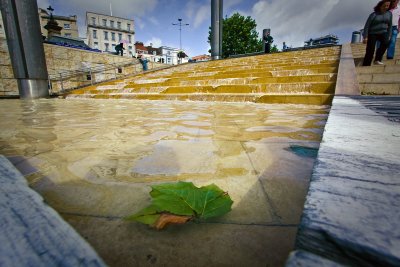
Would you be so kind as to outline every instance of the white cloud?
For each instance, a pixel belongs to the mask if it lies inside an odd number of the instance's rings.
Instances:
[[[240,3],[244,2],[244,0],[226,0],[224,1],[223,2],[223,9],[226,10]]]
[[[158,26],[160,25],[159,21],[156,19],[158,18],[156,18],[152,16],[153,17],[149,17],[147,18],[153,25]]]
[[[141,30],[144,29],[145,25],[145,22],[140,18],[136,18],[135,23],[135,27]]]
[[[38,0],[38,6],[42,8],[47,8],[50,4],[55,9],[54,14],[71,15],[77,15],[78,18],[79,30],[81,36],[85,35],[86,31],[85,21],[86,19],[86,12],[92,12],[110,15],[111,11],[113,16],[131,19],[134,19],[135,23],[134,28],[139,27],[139,29],[143,29],[145,23],[140,19],[145,17],[149,14],[154,11],[159,4],[159,0],[102,0],[71,0],[67,1],[63,0]],[[153,18],[152,22],[157,22]],[[111,10],[110,7],[110,2],[111,4]]]
[[[204,22],[208,20],[210,21],[211,13],[211,4],[210,0],[207,0],[206,3],[192,0],[188,1],[185,7],[185,13],[186,17],[190,20],[191,27],[195,29],[199,28]]]
[[[320,27],[321,30],[337,28],[344,27],[351,27],[355,29],[362,28],[369,14],[373,12],[373,8],[377,2],[376,0],[362,0],[354,1],[344,0],[340,0],[331,10],[321,24]],[[355,10],[357,11],[357,15],[355,15]]]
[[[81,10],[85,11],[101,13],[106,14],[110,14],[110,4],[111,4],[113,16],[121,17],[126,18],[141,17],[154,10],[158,3],[158,0],[134,0],[136,1],[128,0],[101,0],[103,1],[95,0],[71,0],[67,1],[61,0],[55,0],[52,2],[57,2],[59,6],[64,9],[68,9],[72,7],[76,10]]]
[[[323,1],[317,0],[304,0],[296,2],[292,0],[284,0],[274,1],[260,0],[253,5],[251,17],[256,20],[257,25],[257,29],[261,34],[263,29],[267,28],[271,28],[271,34],[274,38],[274,44],[281,48],[283,41],[294,47],[299,46],[303,46],[305,40],[322,36],[330,33],[335,34],[351,29],[356,30],[362,28],[369,13],[371,12],[376,0],[327,0]]]
[[[153,45],[151,46],[157,48],[161,46],[162,46],[162,40],[158,38],[154,37],[151,38],[151,39],[145,42],[145,45],[148,46],[151,44]]]
[[[210,25],[211,24],[210,17],[211,17],[211,13],[210,6],[201,6],[197,11],[197,12],[194,18],[193,25],[194,28],[198,28],[202,23],[208,20],[210,21]]]

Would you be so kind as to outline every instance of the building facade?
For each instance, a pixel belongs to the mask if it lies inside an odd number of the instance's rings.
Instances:
[[[158,49],[160,49],[160,55],[164,64],[174,65],[188,62],[188,58],[179,59],[178,57],[178,53],[181,51],[177,48],[175,48],[164,46],[162,46]]]
[[[193,61],[198,62],[209,61],[211,60],[211,56],[209,55],[204,54],[202,55],[194,56],[190,59]]]
[[[58,26],[62,27],[61,32],[61,36],[67,37],[70,38],[79,38],[79,35],[77,21],[77,17],[76,15],[66,16],[60,16],[52,14],[54,19],[58,24]],[[45,10],[41,8],[39,8],[39,17],[42,35],[46,37],[48,36],[48,32],[44,27],[48,22],[50,18],[50,14]]]
[[[307,41],[305,41],[305,47],[315,46],[322,45],[334,45],[338,44],[339,40],[339,39],[337,36],[330,34],[328,35],[314,39],[311,39]]]
[[[112,16],[90,12],[86,12],[87,38],[87,44],[92,48],[107,52],[115,52],[115,46],[120,43],[124,43],[124,56],[130,57],[135,54],[134,21],[129,19]]]
[[[143,42],[136,42],[135,45],[136,52],[135,56],[138,57],[140,56],[145,58],[152,62],[157,62],[165,64],[174,65],[178,64],[187,63],[188,62],[188,58],[184,58],[180,59],[178,57],[179,49],[165,46],[162,46],[158,48],[152,47],[152,43],[148,46],[144,46]]]

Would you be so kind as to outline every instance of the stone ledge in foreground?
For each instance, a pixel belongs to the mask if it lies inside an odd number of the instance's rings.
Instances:
[[[51,208],[44,203],[42,197],[30,189],[25,179],[22,175],[4,156],[0,155],[0,259],[0,266],[4,267],[25,266],[97,266],[105,266],[104,263],[86,241]]]

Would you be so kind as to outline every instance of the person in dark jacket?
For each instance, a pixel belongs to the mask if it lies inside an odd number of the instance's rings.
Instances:
[[[267,30],[265,37],[264,35],[265,47],[265,51],[263,52],[268,53],[270,53],[271,49],[271,45],[273,42],[273,38],[274,37],[270,36],[270,32],[268,31]]]
[[[374,8],[374,12],[370,14],[365,24],[363,35],[363,43],[367,44],[366,48],[366,52],[363,63],[363,66],[370,66],[373,58],[377,41],[381,42],[380,43],[379,48],[376,50],[374,63],[378,65],[383,65],[382,60],[384,54],[388,46],[391,37],[392,19],[392,13],[388,10],[391,2],[390,0],[381,0]]]
[[[123,47],[123,43],[119,43],[121,44],[115,46],[116,53],[117,55],[121,54],[119,55],[123,56],[123,51],[125,48]]]

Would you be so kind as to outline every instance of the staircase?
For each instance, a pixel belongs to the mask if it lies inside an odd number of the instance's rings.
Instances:
[[[392,60],[386,60],[386,54],[384,55],[383,60],[384,65],[375,65],[364,67],[362,64],[366,49],[366,45],[361,43],[351,44],[352,47],[353,57],[355,61],[358,79],[360,87],[361,93],[365,95],[400,95],[400,39],[398,39],[396,45],[396,49],[395,58]]]
[[[326,104],[330,104],[334,93],[340,54],[340,46],[323,48],[237,58],[206,62],[181,65],[171,68],[142,74],[122,80],[117,80],[76,90],[65,96],[69,98],[94,98],[98,99],[114,98],[160,100],[191,100],[241,102],[246,101],[262,103]]]

